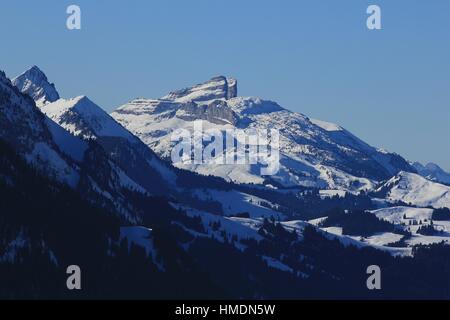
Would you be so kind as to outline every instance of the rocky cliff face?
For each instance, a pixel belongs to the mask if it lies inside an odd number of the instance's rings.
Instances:
[[[227,79],[228,88],[227,95],[227,99],[231,99],[236,97],[238,96],[238,92],[237,81],[236,79],[230,78],[231,79]]]
[[[185,104],[177,111],[176,116],[179,118],[187,121],[204,120],[208,121],[212,123],[222,125],[226,124],[230,124],[235,125],[238,120],[238,116],[230,109],[225,101],[220,100],[216,100],[206,105],[198,105],[195,103],[189,103]]]
[[[193,102],[197,103],[199,105],[208,104],[215,100],[227,100],[237,96],[237,82],[235,79],[227,78],[223,76],[217,76],[206,82],[192,87],[172,92],[160,99],[163,100],[167,100],[180,103]]]

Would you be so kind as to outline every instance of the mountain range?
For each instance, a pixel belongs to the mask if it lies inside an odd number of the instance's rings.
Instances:
[[[118,108],[111,114],[113,118],[138,137],[164,159],[169,159],[172,145],[170,139],[173,130],[181,128],[192,128],[195,120],[205,120],[208,126],[222,131],[235,128],[247,131],[270,128],[277,130],[280,134],[281,169],[275,176],[263,177],[259,175],[258,165],[237,166],[197,165],[180,165],[180,167],[206,175],[215,175],[234,182],[244,184],[249,183],[265,185],[275,185],[281,187],[307,187],[356,191],[372,189],[376,183],[389,178],[401,171],[416,172],[415,168],[399,155],[383,151],[370,146],[341,127],[332,123],[311,119],[304,115],[284,109],[275,102],[265,100],[255,97],[239,97],[228,92],[237,93],[237,81],[220,76],[201,84],[171,93],[157,100],[147,99],[136,99]],[[236,89],[228,90],[230,81]]]
[[[7,212],[18,212],[1,221],[2,230],[11,230],[0,239],[0,268],[7,271],[10,264],[18,270],[2,279],[22,277],[36,259],[42,259],[52,285],[39,284],[33,292],[11,283],[0,294],[9,297],[22,296],[67,297],[56,276],[71,257],[64,247],[71,248],[75,256],[87,266],[98,265],[90,275],[99,279],[85,293],[87,298],[106,297],[108,279],[113,271],[122,273],[110,293],[115,298],[126,288],[131,295],[141,297],[243,297],[247,298],[375,296],[364,289],[365,279],[353,276],[375,259],[389,266],[388,276],[392,279],[385,294],[394,297],[417,297],[422,289],[438,297],[450,297],[446,281],[434,287],[435,278],[448,278],[445,269],[426,276],[426,282],[414,279],[416,273],[428,269],[430,262],[443,266],[450,260],[449,247],[441,244],[450,241],[450,190],[447,173],[434,165],[412,164],[401,156],[371,146],[338,125],[318,120],[287,110],[274,102],[255,97],[238,97],[238,80],[220,76],[186,89],[174,91],[159,99],[135,99],[109,114],[87,97],[61,98],[55,87],[38,67],[35,66],[12,80],[0,73],[0,139],[3,152],[0,161],[0,185],[5,194],[17,194],[8,203]],[[176,128],[192,129],[197,120],[203,120],[206,127],[219,130],[238,129],[249,132],[255,129],[276,129],[280,134],[280,171],[274,176],[259,176],[261,164],[241,165],[173,165],[170,160],[171,135]],[[44,202],[48,212],[63,212],[59,218],[41,211]],[[22,197],[29,198],[29,207],[21,207]],[[38,183],[42,185],[42,193],[32,194]],[[330,285],[334,288],[326,294],[319,289]],[[394,276],[407,265],[403,278]],[[72,209],[78,207],[84,212],[77,215]],[[70,220],[79,228],[71,231]],[[80,241],[84,230],[89,237]],[[90,249],[95,239],[99,244]],[[102,273],[101,266],[110,271]],[[53,222],[45,228],[49,218]]]

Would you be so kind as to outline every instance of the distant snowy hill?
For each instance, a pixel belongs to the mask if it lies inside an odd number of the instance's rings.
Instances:
[[[401,172],[386,182],[375,191],[385,196],[386,199],[392,201],[401,201],[405,203],[415,205],[421,207],[450,208],[450,187],[445,185],[433,182],[417,174],[405,172]]]
[[[390,207],[372,211],[378,218],[396,225],[400,229],[407,230],[410,234],[403,238],[405,244],[411,247],[420,244],[427,245],[435,243],[450,243],[450,221],[441,221],[433,219],[433,209],[424,208],[406,207],[398,206],[400,207]],[[434,234],[421,234],[419,230],[424,226],[430,226],[431,222],[435,230]],[[380,234],[368,241],[375,240],[388,239],[392,238],[392,235]]]
[[[429,163],[425,166],[418,162],[415,162],[413,165],[416,169],[419,174],[424,177],[430,180],[441,183],[445,184],[450,185],[450,173],[449,173],[445,171],[440,167],[436,164],[432,163]]]
[[[175,128],[191,129],[195,120],[204,120],[205,127],[223,130],[237,128],[246,130],[259,129],[277,129],[280,133],[281,168],[275,176],[259,176],[260,165],[193,165],[177,164],[181,167],[206,175],[216,175],[231,181],[240,183],[273,184],[288,187],[300,186],[327,189],[340,189],[354,191],[370,189],[379,181],[387,179],[401,171],[417,171],[397,154],[389,153],[373,148],[339,126],[331,123],[310,119],[304,115],[286,110],[274,102],[252,97],[237,97],[237,81],[220,76],[193,87],[177,91],[157,100],[143,99],[136,99],[120,107],[111,114],[117,121],[137,136],[163,158],[169,159],[172,144],[170,140],[171,134]]]

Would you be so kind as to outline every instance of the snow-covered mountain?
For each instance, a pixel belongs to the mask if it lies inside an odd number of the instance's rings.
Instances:
[[[80,141],[75,141],[71,136],[54,126],[36,107],[33,100],[17,91],[11,82],[4,73],[0,73],[0,136],[11,143],[28,161],[37,167],[47,172],[47,174],[54,177],[61,182],[74,186],[78,184],[80,177],[78,168],[78,164],[82,159],[87,148],[86,144]],[[53,139],[54,135],[58,135],[58,139]],[[71,148],[65,148],[68,144]],[[62,146],[58,145],[60,142]]]
[[[401,172],[390,179],[379,187],[376,191],[378,193],[389,201],[400,201],[409,204],[421,207],[445,208],[450,208],[450,187],[429,180],[417,174],[405,172]]]
[[[111,158],[134,180],[146,189],[149,193],[154,194],[163,195],[167,193],[169,189],[169,185],[174,185],[176,177],[175,174],[168,164],[162,161],[145,145],[136,137],[118,123],[101,108],[85,96],[81,96],[71,99],[60,99],[52,103],[43,105],[40,109],[49,117],[72,134],[83,139],[92,139],[102,146]]]
[[[119,124],[101,108],[85,96],[68,99],[60,98],[52,102],[43,100],[36,96],[36,104],[44,114],[64,129],[65,133],[79,138],[80,141],[94,140],[96,144],[100,145],[114,163],[120,167],[121,173],[127,176],[126,180],[134,181],[135,185],[151,194],[164,195],[168,190],[168,184],[173,184],[176,177],[167,164],[162,161],[146,146],[137,138]],[[31,77],[37,67],[33,67],[17,78],[39,92],[45,92],[49,85],[47,78],[43,72],[38,69],[41,75],[39,78]],[[18,87],[23,93],[28,94],[26,89]],[[34,83],[35,79],[44,80]]]
[[[103,279],[96,287],[83,289],[87,297],[141,291],[144,296],[165,290],[164,296],[172,297],[175,292],[184,291],[192,298],[197,287],[205,287],[206,297],[212,297],[208,281],[234,297],[255,298],[299,297],[306,284],[306,297],[311,297],[311,288],[330,283],[336,288],[336,296],[342,298],[342,292],[358,293],[362,282],[354,277],[376,259],[390,266],[388,276],[396,282],[398,272],[405,272],[404,281],[417,286],[419,293],[435,287],[434,280],[424,289],[423,280],[416,277],[436,261],[429,261],[423,269],[405,268],[414,258],[411,246],[420,243],[436,243],[450,239],[450,222],[445,220],[445,210],[436,215],[434,209],[403,207],[366,211],[374,208],[368,195],[355,195],[344,192],[271,188],[249,185],[234,185],[217,178],[178,169],[159,159],[146,143],[155,147],[159,154],[166,155],[165,137],[176,127],[189,128],[196,119],[203,119],[209,128],[278,128],[282,134],[282,175],[260,181],[253,168],[244,166],[214,167],[201,173],[223,176],[230,180],[291,186],[306,185],[356,190],[374,185],[382,179],[388,180],[376,193],[393,202],[413,200],[420,206],[446,204],[449,190],[416,174],[398,171],[406,163],[401,157],[372,148],[339,126],[287,111],[275,103],[257,98],[238,98],[235,80],[218,77],[204,84],[172,93],[160,100],[136,100],[133,107],[113,113],[118,117],[123,116],[132,121],[119,123],[86,97],[49,101],[38,98],[39,109],[25,90],[22,94],[4,75],[0,74],[0,187],[4,193],[20,196],[9,200],[0,220],[0,229],[12,230],[0,240],[0,266],[7,262],[13,279],[20,279],[39,262],[39,273],[62,274],[66,265],[74,260],[83,262],[96,278]],[[33,169],[6,152],[9,143],[44,175],[29,185],[26,180],[33,180]],[[16,242],[30,247],[31,256],[15,249]],[[431,231],[433,215],[443,217],[443,221],[433,221],[439,229]],[[36,292],[48,286],[39,275]],[[422,223],[411,227],[404,223],[413,221]],[[305,175],[314,168],[318,176]],[[29,78],[23,80],[39,91]],[[310,222],[305,217],[308,211],[313,213]],[[391,256],[407,256],[401,262]],[[22,268],[13,268],[20,258]],[[71,189],[53,181],[55,177]],[[405,288],[401,281],[393,289]],[[168,197],[151,197],[158,192]],[[135,124],[144,131],[131,130]],[[444,268],[437,268],[445,279]],[[327,196],[337,193],[343,198]],[[201,166],[190,170],[200,172]],[[362,294],[369,292],[363,285]],[[110,200],[113,206],[103,205]],[[112,213],[119,213],[120,221]],[[180,284],[188,288],[180,291]]]
[[[53,102],[59,99],[59,95],[53,83],[49,82],[46,76],[36,65],[32,67],[23,73],[12,80],[13,85],[17,87],[20,91],[29,95],[35,100],[37,105],[42,105],[49,102]]]
[[[73,135],[42,113],[30,96],[20,92],[4,74],[0,72],[0,137],[12,145],[19,154],[45,175],[78,191],[89,200],[100,202],[107,207],[112,207],[116,211],[121,213],[126,220],[133,221],[139,220],[134,209],[128,205],[125,194],[132,192],[146,193],[146,190],[126,174],[117,163],[113,162],[101,147],[95,143],[90,143]]]
[[[236,81],[221,77],[217,77],[206,83],[170,94],[159,100],[137,100],[113,113],[118,120],[122,119],[121,124],[85,96],[69,99],[60,99],[54,102],[40,104],[39,108],[48,118],[49,126],[64,133],[54,135],[54,139],[72,135],[83,139],[74,139],[83,143],[90,140],[101,146],[126,179],[150,194],[172,196],[187,210],[194,207],[208,211],[230,216],[244,212],[254,219],[273,216],[284,218],[274,197],[263,194],[262,198],[248,190],[244,192],[229,186],[218,186],[209,178],[200,181],[195,175],[189,176],[158,158],[149,147],[153,148],[161,155],[167,157],[170,150],[170,134],[175,127],[192,128],[194,120],[202,119],[207,127],[224,130],[229,128],[258,129],[265,127],[278,128],[282,133],[282,162],[281,174],[270,179],[260,177],[252,166],[230,165],[215,166],[203,165],[181,167],[206,175],[214,175],[240,182],[269,183],[277,182],[282,186],[314,186],[324,188],[349,190],[372,189],[381,179],[387,180],[407,162],[399,156],[375,149],[336,124],[310,119],[305,116],[285,110],[276,103],[255,98],[236,98]],[[432,190],[426,187],[416,189],[414,183],[409,191],[417,200],[429,197]],[[412,202],[408,196],[397,197],[396,189],[386,197],[390,201]],[[431,200],[413,203],[420,206],[442,205],[442,200],[435,203]],[[306,175],[305,170],[317,170],[317,176]],[[206,203],[217,203],[222,209],[217,208]],[[400,170],[399,177],[410,174]],[[380,186],[379,192],[388,188]],[[377,172],[375,168],[381,169],[383,173]],[[371,178],[361,177],[371,174]],[[348,154],[355,155],[353,160]],[[393,182],[388,187],[395,187]]]
[[[100,136],[121,137],[133,142],[137,139],[114,120],[102,109],[85,96],[80,96],[72,99],[60,99],[54,102],[40,106],[40,110],[71,133],[84,139],[94,139]]]
[[[223,181],[202,177],[187,171],[176,169],[167,162],[160,159],[148,146],[117,122],[100,107],[85,96],[81,96],[71,99],[60,99],[52,103],[39,104],[39,108],[45,115],[55,122],[55,126],[64,128],[68,134],[86,141],[95,141],[94,145],[99,145],[106,152],[106,156],[119,168],[128,181],[132,182],[151,195],[173,197],[178,201],[195,208],[207,208],[213,212],[229,215],[245,211],[254,211],[251,216],[279,216],[279,213],[267,208],[262,208],[258,203],[269,201],[250,196],[237,190],[233,190]],[[225,92],[233,92],[233,81],[228,79],[220,89],[212,90],[211,94],[222,96],[221,89]]]
[[[431,163],[426,164],[425,166],[418,162],[415,162],[413,165],[419,174],[424,177],[430,180],[448,185],[450,185],[450,173],[449,173],[445,171],[439,166],[437,164]]]
[[[173,144],[170,140],[173,130],[180,128],[192,129],[195,120],[204,120],[204,129],[213,128],[223,130],[236,128],[245,130],[276,129],[280,134],[280,169],[275,176],[263,176],[259,175],[261,164],[238,165],[201,165],[177,164],[177,166],[206,175],[216,175],[232,182],[279,185],[285,187],[305,186],[327,189],[341,189],[355,191],[372,188],[376,182],[387,179],[401,171],[416,172],[414,168],[398,155],[374,148],[362,141],[340,126],[322,121],[310,119],[304,115],[290,111],[281,107],[277,103],[253,97],[237,97],[237,81],[220,76],[198,85],[171,93],[157,100],[143,99],[136,99],[120,107],[111,114],[116,120],[138,137],[163,158],[169,159]]]

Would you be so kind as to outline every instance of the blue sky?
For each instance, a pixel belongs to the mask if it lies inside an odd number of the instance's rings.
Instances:
[[[85,94],[108,111],[136,97],[159,97],[174,89],[182,88],[220,74],[236,77],[239,82],[239,93],[275,100],[286,108],[303,113],[311,117],[338,123],[369,143],[399,153],[411,160],[433,161],[450,171],[450,1],[446,0],[340,0],[275,1],[257,0],[150,0],[117,1],[113,0],[36,0],[2,1],[0,8],[0,32],[2,44],[0,52],[0,66],[11,78],[33,64],[40,66],[55,84],[63,97]],[[383,31],[369,31],[366,27],[366,8],[370,3],[381,6]],[[65,26],[67,7],[76,3],[82,8],[82,31],[68,31]]]

